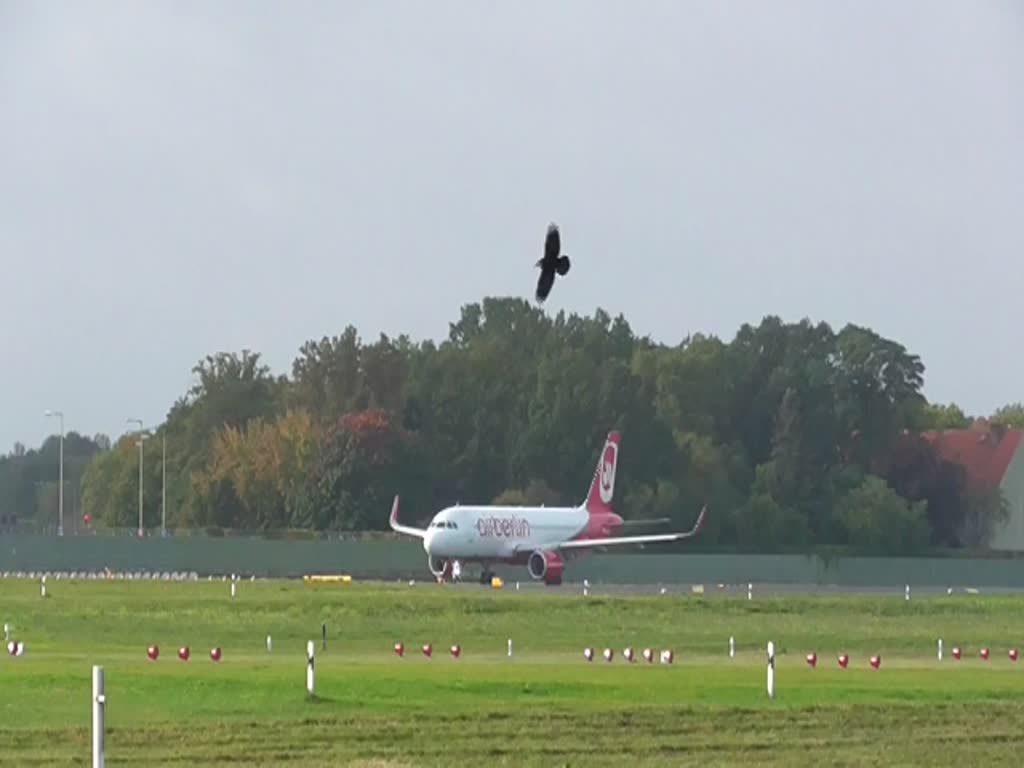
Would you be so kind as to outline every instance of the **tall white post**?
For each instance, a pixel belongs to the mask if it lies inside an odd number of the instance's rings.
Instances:
[[[4,623],[4,642],[6,643],[10,641],[10,627],[9,623]]]
[[[943,642],[941,638],[938,639],[937,656],[938,660],[941,661],[943,657]]]
[[[64,437],[63,414],[60,418],[61,425],[60,427],[59,456],[59,513],[58,536],[63,536],[64,522],[64,482],[63,477],[64,471]]]
[[[910,586],[908,583],[905,588],[905,600],[908,601],[910,600]]]
[[[753,599],[752,598],[752,583],[748,583],[748,589],[747,593],[748,601]]]
[[[92,669],[92,768],[103,768],[105,763],[104,746],[104,737],[105,729],[104,718],[106,701],[105,696],[104,673],[103,667],[94,665]]]
[[[44,598],[47,596],[46,585],[46,575],[44,574],[41,580],[41,597]]]
[[[58,536],[63,536],[64,520],[64,483],[63,479],[64,459],[63,455],[64,435],[64,417],[62,411],[52,411],[46,410],[45,415],[49,417],[58,416],[60,427],[59,450],[59,511]]]
[[[734,637],[730,635],[729,642],[729,654],[730,658],[734,658],[735,654],[735,648]]]
[[[140,538],[144,536],[143,515],[143,492],[144,476],[143,472],[144,464],[144,443],[141,435],[138,443],[139,449],[139,508],[138,535]]]
[[[139,491],[138,504],[139,508],[138,535],[141,539],[144,535],[143,516],[143,487],[144,441],[147,436],[144,432],[143,427],[143,423],[141,419],[129,418],[128,423],[137,423],[139,427],[138,436],[139,460]]]
[[[511,658],[512,656],[512,641],[510,637],[507,641],[507,656]]]
[[[161,474],[162,478],[161,525],[161,535],[166,537],[166,433],[162,437],[162,470]]]
[[[311,639],[307,644],[307,673],[306,686],[308,695],[313,696],[314,694],[314,663],[315,643]]]
[[[775,662],[774,643],[770,640],[767,645],[768,660],[767,673],[767,690],[769,698],[774,698],[774,694],[775,682],[774,678],[775,666]]]

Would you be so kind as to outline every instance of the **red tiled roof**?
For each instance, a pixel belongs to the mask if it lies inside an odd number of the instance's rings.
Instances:
[[[1001,430],[994,428],[983,427],[957,430],[931,431],[923,433],[923,437],[934,445],[943,459],[964,465],[968,479],[974,486],[995,487],[1000,484],[1024,436],[1024,431],[1011,429]]]

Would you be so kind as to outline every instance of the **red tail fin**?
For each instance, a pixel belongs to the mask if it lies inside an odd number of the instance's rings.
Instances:
[[[614,490],[620,439],[620,433],[612,430],[608,435],[600,456],[585,504],[587,510],[591,513],[613,511],[612,502]]]

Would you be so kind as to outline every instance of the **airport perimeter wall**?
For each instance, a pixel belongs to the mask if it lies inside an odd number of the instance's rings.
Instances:
[[[70,536],[61,538],[41,535],[0,535],[0,572],[35,571],[194,571],[203,576],[236,573],[245,577],[298,577],[308,573],[347,573],[358,579],[430,579],[425,553],[417,540],[272,540],[257,538],[170,537],[138,539],[126,536]],[[714,584],[718,583],[805,584],[872,587],[913,585],[928,586],[1024,587],[1024,559],[898,558],[845,557],[827,560],[815,555],[629,554],[599,553],[572,560],[565,570],[565,581],[616,584]],[[507,580],[528,580],[525,568],[494,568]]]

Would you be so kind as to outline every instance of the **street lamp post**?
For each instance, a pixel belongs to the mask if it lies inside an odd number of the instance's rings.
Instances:
[[[55,416],[59,418],[60,429],[59,450],[59,478],[58,482],[59,488],[59,513],[58,536],[63,536],[63,523],[64,519],[63,510],[63,499],[64,493],[63,470],[64,463],[63,454],[64,428],[63,413],[59,411],[53,411],[47,410],[44,416],[51,417]]]
[[[138,535],[140,538],[144,536],[143,517],[143,462],[144,458],[143,451],[144,441],[147,436],[144,432],[142,420],[130,418],[126,420],[130,423],[137,423],[139,426],[139,438],[138,442],[139,452],[139,508]]]
[[[166,433],[162,437],[162,493],[161,510],[162,514],[161,531],[161,536],[166,537]]]

